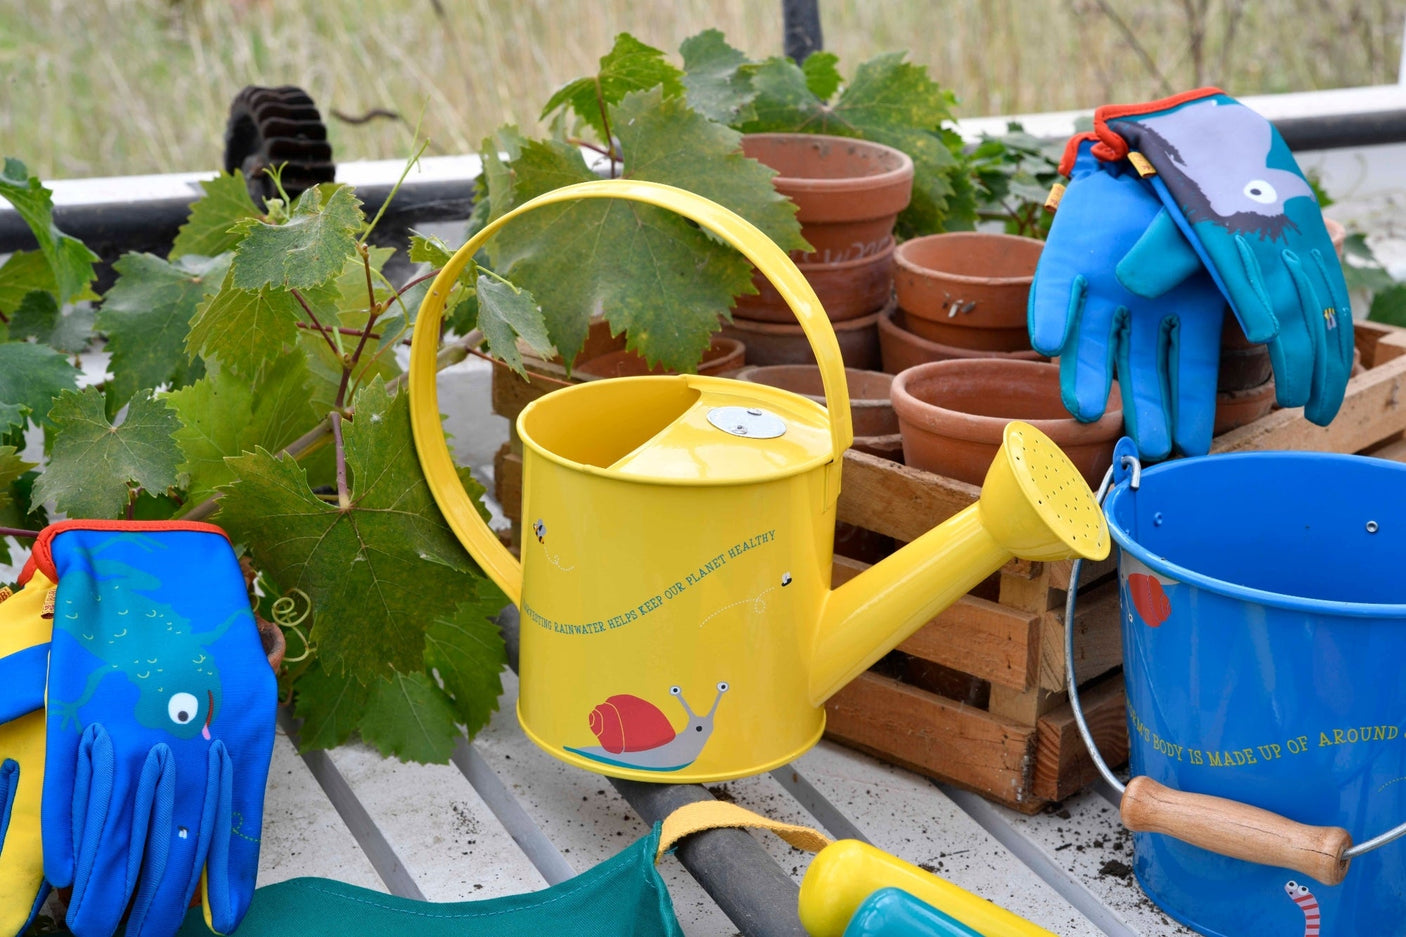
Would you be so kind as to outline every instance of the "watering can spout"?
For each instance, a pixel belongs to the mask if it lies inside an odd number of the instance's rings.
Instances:
[[[1090,489],[1071,462],[1043,433],[1026,423],[1012,422],[1006,428],[1002,447],[989,469],[978,501],[825,596],[809,672],[810,701],[818,706],[924,624],[1014,557],[1042,562],[1077,557],[1096,560],[1107,557],[1111,545],[1103,515]]]

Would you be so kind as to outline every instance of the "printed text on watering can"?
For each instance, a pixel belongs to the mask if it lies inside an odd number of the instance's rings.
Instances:
[[[661,592],[615,614],[596,621],[581,623],[560,622],[543,615],[525,602],[522,607],[522,613],[542,628],[562,634],[590,634],[603,633],[639,620],[730,563],[743,559],[750,551],[774,542],[776,535],[775,528],[760,533],[728,546],[720,552],[705,559],[692,570],[678,578]]]

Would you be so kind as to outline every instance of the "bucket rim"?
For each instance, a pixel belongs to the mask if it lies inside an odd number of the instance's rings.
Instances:
[[[1182,566],[1152,552],[1138,543],[1115,521],[1114,510],[1119,498],[1133,497],[1130,478],[1123,478],[1110,489],[1103,505],[1106,523],[1113,540],[1118,546],[1154,572],[1218,595],[1250,603],[1293,611],[1352,618],[1383,618],[1406,619],[1406,603],[1370,603],[1312,598],[1262,590],[1225,581]],[[1336,453],[1283,451],[1221,454],[1166,462],[1141,470],[1143,484],[1149,478],[1204,459],[1257,461],[1290,459],[1300,461],[1359,461],[1369,457]],[[1406,465],[1376,458],[1372,468],[1402,473],[1406,485]]]

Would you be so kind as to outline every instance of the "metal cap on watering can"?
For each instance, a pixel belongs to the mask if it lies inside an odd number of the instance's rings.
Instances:
[[[843,454],[853,438],[839,346],[812,288],[783,251],[743,218],[695,194],[655,183],[606,179],[552,190],[493,221],[461,248],[438,275],[419,312],[411,353],[410,390],[415,443],[429,484],[451,528],[522,612],[518,718],[532,740],[561,760],[607,775],[641,780],[703,782],[755,774],[786,763],[812,746],[823,733],[825,699],[1015,555],[1036,560],[1107,555],[1108,531],[1090,490],[1062,452],[1028,424],[1012,423],[978,502],[842,586],[831,589],[832,541]],[[660,206],[697,222],[741,251],[787,300],[813,345],[830,408],[787,391],[723,378],[677,375],[597,380],[555,391],[525,407],[516,424],[523,446],[523,519],[532,526],[518,563],[481,519],[459,482],[445,441],[437,401],[434,366],[445,297],[469,260],[500,227],[539,206],[586,198],[614,198]]]

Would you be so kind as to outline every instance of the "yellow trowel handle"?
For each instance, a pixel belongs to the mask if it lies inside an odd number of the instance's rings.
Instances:
[[[519,215],[544,205],[590,198],[615,198],[652,204],[684,216],[724,239],[750,260],[787,302],[806,334],[820,368],[829,414],[834,459],[840,460],[853,439],[848,392],[838,343],[821,304],[809,283],[785,252],[748,221],[725,207],[685,190],[652,182],[618,179],[579,183],[544,193],[491,222],[456,252],[435,279],[420,308],[412,342],[409,373],[409,387],[413,433],[420,462],[432,492],[449,525],[479,563],[516,605],[521,597],[521,566],[481,519],[458,480],[442,428],[438,406],[435,365],[446,298],[470,259],[498,229]]]

